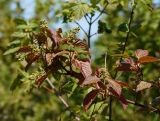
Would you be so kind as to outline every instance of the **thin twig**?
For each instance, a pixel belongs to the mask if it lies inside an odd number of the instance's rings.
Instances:
[[[132,104],[139,107],[150,110],[159,114],[160,114],[160,110],[156,108],[151,105],[148,105],[140,104],[134,101],[127,99],[127,103]]]
[[[108,4],[107,2],[106,4],[99,14],[92,22],[93,23],[98,20],[105,10]]]
[[[89,18],[92,18],[87,14],[85,15]]]
[[[46,79],[48,83],[49,84],[56,95],[61,101],[65,106],[66,108],[70,108],[69,107],[68,103],[64,100],[60,93],[57,91],[55,87],[49,79],[49,78]],[[80,118],[78,117],[74,114],[75,115],[75,119],[78,121],[80,121]],[[69,112],[74,113],[72,111]]]
[[[82,26],[77,22],[75,22],[82,30],[85,34],[87,37],[88,35],[87,33]]]
[[[84,17],[87,22],[88,24],[89,22],[89,20],[87,18],[87,13]],[[90,18],[90,17],[89,16],[89,18]]]
[[[124,54],[126,47],[129,37],[131,30],[130,32],[131,26],[131,24],[133,20],[134,11],[136,7],[137,6],[133,6],[130,16],[129,22],[128,25],[129,31],[127,33],[124,44],[123,51],[122,49],[122,54]],[[122,61],[122,57],[121,55],[121,59]]]
[[[96,33],[98,32],[95,33],[89,36],[91,37],[99,33]]]
[[[88,46],[90,49],[91,44],[90,46],[91,33],[92,21],[92,17],[94,16],[91,16],[89,23],[89,27],[87,36],[88,40]]]
[[[62,102],[65,106],[67,109],[69,107],[68,103],[63,99],[60,93],[59,94],[55,87],[49,79],[48,78],[46,79],[48,83],[56,94],[56,95]]]
[[[129,31],[127,33],[124,44],[122,51],[122,54],[124,54],[126,47],[129,37],[130,34],[131,24],[133,20],[134,11],[136,7],[136,6],[137,5],[133,6],[130,16],[128,24]],[[112,105],[113,101],[112,96],[110,96],[109,107],[109,121],[112,121]],[[115,79],[118,73],[117,69],[116,72],[113,78]],[[123,57],[121,55],[120,62],[121,62]]]

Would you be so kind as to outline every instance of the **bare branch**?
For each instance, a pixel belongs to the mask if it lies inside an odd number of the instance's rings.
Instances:
[[[69,106],[67,102],[63,99],[60,93],[59,94],[55,87],[49,79],[48,78],[46,79],[48,83],[56,94],[56,95],[62,102],[65,106],[66,107],[68,108]]]
[[[104,7],[99,14],[92,22],[93,23],[99,19],[100,17],[104,12],[108,4],[108,2]]]
[[[91,37],[99,33],[96,33],[98,32],[95,33],[89,36]]]
[[[125,42],[124,46],[123,47],[122,54],[124,54],[126,47],[129,37],[130,33],[131,24],[133,20],[134,11],[136,7],[135,5],[132,9],[129,20],[128,25],[129,30],[126,35]],[[110,107],[109,110],[110,108],[109,113],[109,121],[112,121],[112,104],[113,100],[111,95],[110,97],[110,98],[109,107]],[[118,73],[117,69],[113,78],[115,79]],[[120,62],[122,61],[122,57],[121,55]]]
[[[160,114],[160,110],[150,105],[148,105],[140,104],[136,102],[131,100],[127,100],[127,103],[132,104],[139,107],[150,110],[153,112],[155,112],[159,114]]]
[[[49,84],[56,95],[61,101],[65,106],[66,108],[70,108],[69,107],[68,103],[64,100],[60,93],[57,91],[55,87],[49,79],[49,78],[46,79],[48,83]],[[69,111],[75,115],[75,118],[77,121],[80,121],[80,118],[76,116],[72,111]]]
[[[85,34],[87,37],[87,33],[81,25],[77,22],[75,22],[82,30]]]
[[[84,16],[84,17],[88,24],[89,24],[89,20],[87,19],[87,15]],[[90,17],[89,16],[89,18],[90,18]]]

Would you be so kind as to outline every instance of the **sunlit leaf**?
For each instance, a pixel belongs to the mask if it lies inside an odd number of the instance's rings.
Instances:
[[[27,37],[27,34],[23,32],[14,32],[12,35],[12,37],[21,38]]]
[[[138,61],[140,62],[138,63],[144,64],[142,63],[147,63],[160,61],[160,59],[155,57],[149,56],[143,56],[145,57],[141,57]]]
[[[20,44],[22,42],[19,40],[15,40],[11,42],[10,41],[9,46],[16,45]]]
[[[88,13],[90,13],[92,10],[93,9],[86,4],[84,3],[81,3],[77,4],[78,5],[72,7],[71,18],[72,21],[78,20],[82,18],[82,17]]]
[[[14,47],[16,48],[12,48],[8,49],[5,53],[4,51],[4,55],[6,55],[14,53],[18,50],[19,50],[20,47]]]
[[[51,64],[53,60],[53,58],[55,54],[53,53],[48,53],[44,56],[46,56],[46,61],[48,65],[52,65]]]
[[[18,25],[17,28],[20,29],[29,29],[27,30],[35,28],[38,26],[35,24],[32,24],[28,25]]]
[[[56,31],[52,29],[48,29],[47,33],[48,31],[48,34],[52,40],[55,44],[59,44],[62,40],[61,33],[62,33],[62,29],[60,28]]]
[[[116,81],[109,77],[106,78],[106,79],[108,82],[110,87],[119,95],[121,95],[122,88],[121,87]]]
[[[88,61],[83,61],[85,62],[77,60],[72,60],[73,64],[78,68],[80,69],[82,74],[83,74],[84,78],[86,78],[92,74],[91,63]]]
[[[136,92],[141,91],[145,89],[147,89],[151,87],[153,85],[151,83],[143,81],[142,81],[137,85]]]
[[[96,83],[100,81],[100,80],[97,76],[93,76],[91,75],[87,77],[86,78],[83,82],[82,85],[87,85]]]
[[[146,50],[138,49],[135,51],[135,55],[138,59],[142,57],[148,56],[148,51]]]

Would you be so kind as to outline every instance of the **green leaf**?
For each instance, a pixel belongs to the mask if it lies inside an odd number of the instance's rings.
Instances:
[[[14,22],[17,24],[27,24],[27,23],[24,19],[20,18],[16,18],[15,20],[14,18]]]
[[[27,25],[20,25],[16,27],[19,29],[32,29],[37,27],[37,25],[35,24],[31,24]]]
[[[11,42],[10,41],[9,46],[14,45],[20,44],[20,40],[15,40]]]
[[[118,31],[125,32],[129,32],[129,28],[127,23],[123,23],[119,25],[118,30]]]
[[[22,38],[26,37],[26,33],[22,32],[14,32],[12,35],[12,37]]]
[[[93,9],[86,4],[82,3],[77,4],[76,6],[72,7],[71,18],[72,21],[79,20],[80,19],[88,13],[90,13]]]
[[[16,80],[15,78],[10,87],[11,92],[12,91],[14,91],[17,87],[18,86],[21,84],[22,75],[18,75],[16,78]]]
[[[99,3],[99,0],[90,0],[90,1],[93,5],[97,5],[95,4]]]
[[[18,68],[18,70],[21,74],[22,75],[26,78],[29,78],[29,74],[26,72]]]
[[[111,29],[108,28],[106,23],[101,21],[100,19],[98,22],[98,33],[104,33],[102,32],[111,33],[112,32]]]
[[[20,88],[24,89],[23,90],[23,92],[27,93],[31,91],[33,88],[33,84],[32,80],[25,79],[22,81],[21,82]]]
[[[55,80],[60,81],[61,77],[61,74],[57,72],[56,72],[52,73],[52,74],[55,79]]]
[[[83,60],[88,59],[88,55],[84,54],[78,54],[77,57],[78,60]]]
[[[13,53],[14,53],[19,50],[20,47],[14,47],[16,48],[7,49],[9,50],[5,51],[3,55],[7,55]]]

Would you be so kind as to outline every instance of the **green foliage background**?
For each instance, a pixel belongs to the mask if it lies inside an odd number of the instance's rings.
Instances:
[[[20,1],[18,0],[0,0],[0,98],[0,121],[58,121],[63,120],[67,121],[75,120],[73,115],[65,108],[56,96],[42,89],[35,89],[29,94],[24,92],[26,86],[13,92],[10,91],[10,86],[12,82],[16,77],[19,72],[18,69],[21,65],[17,61],[14,54],[4,55],[4,54],[10,47],[14,47],[16,44],[10,44],[15,39],[11,36],[17,29],[17,25],[21,24],[21,20],[16,20],[16,18],[24,18],[24,10]],[[100,34],[96,34],[97,38],[94,44],[93,55],[95,59],[94,65],[101,67],[104,67],[104,55],[107,51],[108,58],[107,63],[110,72],[114,74],[114,63],[120,57],[115,54],[119,54],[121,50],[120,43],[124,42],[126,35],[127,28],[125,28],[125,23],[128,23],[131,8],[130,4],[131,0],[111,0],[105,11],[105,14],[98,23],[102,24]],[[136,49],[145,49],[149,51],[151,55],[160,58],[160,5],[158,4],[153,5],[153,10],[148,4],[154,2],[148,0],[145,4],[139,0],[135,10],[133,22],[131,26],[132,32],[127,43],[126,54],[132,55]],[[87,13],[97,11],[104,7],[103,0],[99,3],[101,7],[96,6],[99,2],[96,0],[91,0],[92,5],[88,7],[89,0],[82,3],[75,4],[74,0],[70,0],[71,4],[66,4],[62,1],[42,0],[35,0],[35,13],[33,17],[27,21],[36,25],[39,23],[40,19],[46,19],[50,25],[56,24],[63,20],[65,22],[78,20]],[[113,121],[138,121],[142,120],[151,121],[158,121],[160,117],[156,114],[143,111],[138,108],[131,105],[124,111],[121,106],[117,101],[114,101],[113,110]],[[68,91],[71,96],[63,95],[67,101],[71,106],[70,108],[75,112],[80,115],[81,120],[89,120],[89,116],[93,107],[91,109],[88,113],[84,113],[82,105],[83,99],[86,91],[79,88],[72,88],[77,86],[76,83],[70,83],[64,87],[64,94]],[[160,63],[152,63],[144,66],[144,80],[153,80],[158,81],[160,77]],[[154,98],[159,96],[160,90],[156,89],[152,91],[147,90],[140,101],[148,103]],[[134,75],[127,73],[128,74],[120,73],[119,72],[118,79],[130,83],[130,78]],[[97,120],[107,120],[107,101],[102,114],[96,114]],[[54,82],[57,88],[59,88],[62,82]],[[11,9],[11,5],[16,4],[16,9]],[[132,97],[126,91],[126,96],[130,98]],[[103,28],[102,25],[107,27]]]

